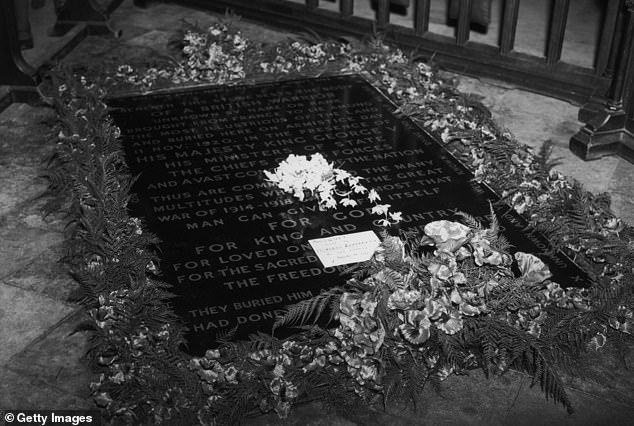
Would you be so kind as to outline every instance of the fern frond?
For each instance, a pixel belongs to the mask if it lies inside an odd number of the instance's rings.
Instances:
[[[332,306],[333,300],[337,301],[343,292],[342,287],[336,287],[325,291],[309,299],[303,300],[295,304],[289,306],[285,315],[277,318],[274,323],[273,330],[283,326],[305,325],[309,323],[316,324],[327,306]],[[334,319],[334,315],[336,311],[330,311],[330,320]]]
[[[473,230],[478,231],[482,230],[482,225],[479,220],[470,214],[462,211],[459,211],[455,214],[460,217],[461,217],[465,225],[466,225]]]
[[[485,239],[490,243],[495,243],[498,239],[499,233],[500,228],[498,220],[491,202],[489,202],[490,214],[490,224],[485,233]]]
[[[572,405],[565,391],[563,383],[552,365],[553,356],[550,347],[544,342],[499,320],[492,318],[475,318],[466,320],[462,331],[462,341],[482,341],[483,347],[480,357],[482,364],[486,371],[493,373],[497,371],[501,373],[510,367],[527,372],[533,379],[533,383],[539,383],[546,397],[562,404],[568,411],[572,413]]]
[[[548,174],[554,167],[556,167],[562,163],[561,158],[552,158],[552,155],[555,143],[552,139],[548,139],[542,143],[535,157],[535,161],[543,172],[544,174]]]
[[[406,286],[403,275],[396,270],[386,266],[373,276],[375,279],[385,284],[389,289],[394,290],[402,288]]]
[[[215,338],[216,342],[220,344],[224,344],[229,342],[232,340],[236,333],[238,329],[238,325],[235,326],[227,330],[222,330],[216,334]]]

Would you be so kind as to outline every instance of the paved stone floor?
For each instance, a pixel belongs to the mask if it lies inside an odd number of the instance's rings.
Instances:
[[[59,215],[42,216],[42,207],[44,200],[41,196],[46,187],[43,179],[39,178],[42,162],[50,153],[53,147],[47,140],[55,116],[52,110],[14,103],[0,115],[0,402],[0,408],[36,408],[87,407],[89,371],[82,359],[87,347],[86,337],[81,334],[71,334],[75,325],[83,314],[79,306],[66,302],[75,285],[61,262],[65,219]]]
[[[67,301],[74,284],[60,261],[65,220],[61,215],[42,216],[44,181],[39,176],[42,161],[51,152],[52,144],[46,139],[55,115],[50,109],[14,103],[0,115],[0,409],[15,408],[30,409],[90,407],[88,386],[90,374],[83,355],[88,347],[87,335],[72,332],[84,315],[78,306]],[[632,355],[623,364],[612,347],[587,356],[583,379],[566,378],[571,399],[578,412],[570,416],[560,407],[545,400],[538,388],[530,388],[530,378],[513,372],[499,379],[487,380],[480,373],[448,379],[440,395],[429,389],[424,392],[417,412],[401,409],[377,413],[351,409],[344,413],[327,412],[317,403],[301,406],[286,425],[460,425],[464,424],[497,425],[513,424],[568,425],[627,425],[634,414],[634,373],[627,367],[634,365]],[[462,78],[460,87],[466,91],[480,94],[498,122],[510,129],[520,141],[536,147],[549,138],[555,142],[555,155],[562,158],[560,170],[596,192],[608,191],[613,196],[615,212],[634,225],[634,166],[613,156],[586,164],[567,150],[568,140],[581,125],[576,119],[577,106],[509,87],[499,82]],[[122,37],[92,36],[85,39],[64,59],[68,62],[93,64],[163,53],[168,40],[183,19],[205,26],[218,18],[213,15],[164,3],[153,3],[147,10],[138,10],[127,0],[112,16],[112,26],[122,30]],[[26,56],[37,62],[44,55],[55,50],[64,40],[47,37],[45,29],[52,22],[50,12],[38,11],[36,48]],[[270,41],[278,40],[288,35],[244,21],[242,27],[247,35]],[[271,415],[250,420],[252,425],[272,425],[282,423]]]

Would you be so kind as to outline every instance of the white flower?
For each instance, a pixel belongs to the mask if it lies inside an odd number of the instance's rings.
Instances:
[[[514,256],[517,261],[518,267],[525,281],[530,284],[539,284],[552,276],[552,274],[547,265],[545,265],[543,261],[536,256],[529,253],[520,252],[516,252]]]
[[[348,172],[344,170],[340,169],[334,169],[333,171],[335,175],[335,180],[338,182],[342,182],[347,179],[350,185],[355,185],[353,184],[359,183],[358,182],[360,178],[358,177],[353,176]]]
[[[362,185],[355,185],[353,188],[354,192],[357,193],[364,193],[368,191],[366,187]]]
[[[372,206],[371,212],[372,214],[381,215],[386,215],[388,214],[388,210],[391,205],[389,204],[380,204],[373,207]]]
[[[359,182],[361,178],[356,176],[349,176],[348,179],[349,184],[353,187],[355,187],[359,185]]]
[[[402,214],[399,210],[399,212],[393,212],[389,213],[390,219],[395,223],[397,223],[401,221],[402,219]]]
[[[436,246],[439,250],[453,252],[465,243],[469,238],[470,232],[470,228],[460,223],[446,220],[441,220],[428,223],[424,228],[424,233],[428,236],[433,239]]]
[[[336,202],[333,198],[329,198],[331,199],[326,200],[324,204],[326,208],[330,209],[331,208],[336,208],[337,203]]]
[[[267,180],[276,185],[285,192],[293,194],[300,201],[304,201],[307,196],[317,198],[320,210],[332,209],[340,205],[346,207],[356,207],[360,203],[351,197],[351,194],[366,194],[369,190],[359,183],[362,178],[357,176],[353,176],[347,171],[333,167],[319,152],[311,155],[310,159],[305,156],[291,154],[273,171],[264,170],[264,174]],[[382,215],[386,217],[378,222],[381,226],[388,226],[403,219],[400,212],[389,213],[390,204],[376,204],[371,210],[373,214]],[[368,192],[368,198],[373,204],[381,199],[378,193],[373,189]],[[388,215],[392,221],[388,220]]]
[[[354,200],[349,198],[344,198],[339,202],[345,207],[354,207],[358,205],[357,201]]]

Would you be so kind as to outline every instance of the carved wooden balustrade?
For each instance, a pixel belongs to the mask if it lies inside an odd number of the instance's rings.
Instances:
[[[410,28],[390,23],[390,0],[376,0],[376,12],[373,19],[356,16],[354,0],[339,0],[339,11],[334,11],[319,8],[319,0],[292,1],[284,0],[179,0],[184,4],[221,12],[231,10],[242,16],[255,19],[270,25],[291,29],[311,28],[321,34],[339,36],[343,35],[366,36],[380,31],[384,38],[406,49],[413,49],[447,69],[476,76],[490,77],[512,82],[528,89],[551,96],[583,104],[579,117],[586,125],[571,139],[570,149],[585,160],[616,153],[634,162],[634,8],[634,0],[606,0],[593,66],[587,67],[562,62],[562,51],[566,36],[566,26],[570,9],[575,7],[575,2],[568,0],[553,0],[543,57],[518,52],[514,49],[519,16],[520,0],[503,0],[500,34],[496,46],[470,41],[471,9],[475,0],[460,0],[454,37],[429,32],[431,0],[410,0],[414,18]],[[21,66],[21,56],[13,44],[11,32],[16,28],[8,25],[8,13],[3,13],[2,33],[0,41],[0,84],[19,84],[29,71]],[[73,22],[83,19],[76,5],[76,13],[67,12]],[[11,0],[0,0],[5,12]],[[135,0],[135,5],[144,6],[146,0]],[[93,19],[87,11],[83,11],[86,21]]]
[[[455,36],[451,37],[429,32],[431,0],[411,0],[414,16],[411,28],[390,24],[390,0],[377,0],[374,20],[354,15],[354,0],[339,0],[339,11],[335,12],[319,8],[319,0],[306,0],[302,3],[285,0],[182,0],[179,2],[218,11],[232,10],[240,15],[287,28],[310,28],[322,34],[366,36],[380,30],[385,38],[404,48],[415,49],[445,68],[465,74],[495,78],[515,83],[530,90],[578,103],[585,104],[579,114],[580,121],[587,123],[570,141],[570,149],[584,159],[593,159],[616,153],[634,163],[634,76],[633,55],[634,37],[633,0],[606,0],[593,67],[583,67],[561,61],[570,7],[575,7],[575,2],[568,0],[553,0],[544,56],[535,56],[514,51],[518,23],[520,0],[503,0],[500,36],[496,46],[470,41],[470,17],[474,0],[460,0]]]
[[[601,98],[589,100],[579,112],[579,120],[587,124],[578,133],[571,138],[570,149],[576,154],[585,159],[595,159],[606,155],[617,154],[634,164],[634,0],[627,0],[623,2],[613,2],[619,4],[619,13],[613,36],[615,40],[611,57],[615,67],[611,71],[611,84],[608,91]]]
[[[390,0],[376,0],[376,13],[373,20],[354,15],[354,0],[339,0],[339,12],[319,8],[320,0],[306,0],[302,3],[286,0],[181,0],[178,2],[217,11],[232,10],[239,15],[259,20],[267,24],[296,29],[310,28],[322,34],[365,36],[380,31],[384,38],[408,49],[414,49],[446,68],[474,75],[492,77],[514,82],[549,95],[578,102],[585,102],[589,97],[602,94],[610,85],[610,69],[617,51],[613,51],[614,29],[619,13],[618,1],[610,0],[610,6],[605,16],[596,62],[594,68],[586,68],[561,62],[568,10],[575,3],[568,0],[554,0],[550,23],[545,57],[532,56],[514,51],[515,40],[519,14],[520,0],[505,0],[500,35],[497,46],[470,41],[470,10],[474,0],[461,0],[454,37],[429,32],[431,0],[411,0],[414,18],[411,28],[390,23]]]

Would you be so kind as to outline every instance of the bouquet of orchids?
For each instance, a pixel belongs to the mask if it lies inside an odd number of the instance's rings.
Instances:
[[[402,212],[389,212],[390,204],[380,204],[381,199],[376,190],[368,188],[361,183],[362,177],[353,175],[347,171],[333,167],[333,163],[328,163],[321,153],[311,154],[310,159],[302,155],[291,154],[272,172],[265,170],[264,173],[269,181],[284,191],[292,194],[301,201],[313,197],[318,201],[319,208],[323,210],[335,209],[340,205],[346,207],[355,207],[360,204],[355,197],[364,195],[372,204],[371,213],[383,217],[378,222],[380,226],[389,226],[402,221]]]

